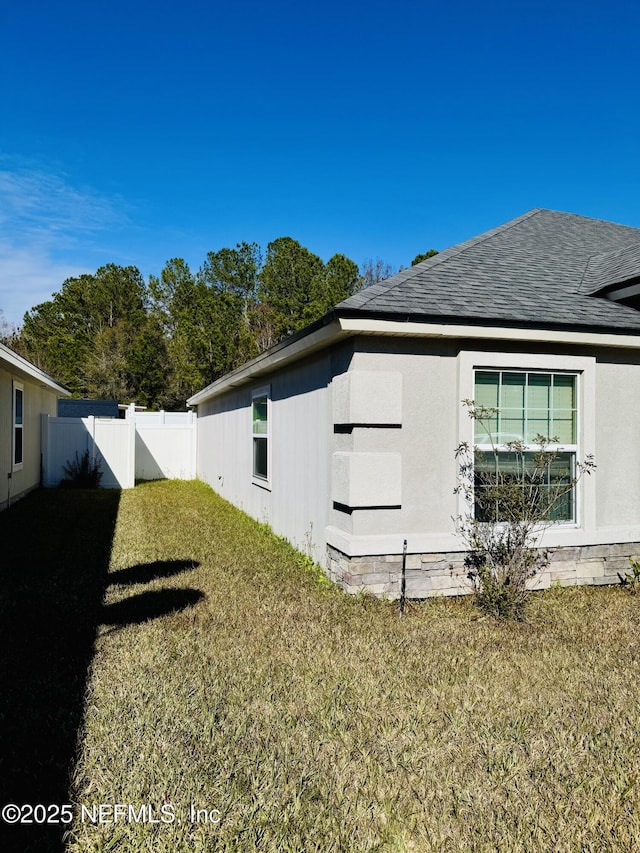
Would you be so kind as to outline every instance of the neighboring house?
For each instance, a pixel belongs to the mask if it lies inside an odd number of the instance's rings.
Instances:
[[[640,229],[547,210],[534,210],[349,297],[319,321],[199,392],[188,402],[198,408],[198,475],[225,497],[311,554],[348,590],[367,589],[377,594],[397,595],[404,539],[408,540],[407,593],[415,597],[466,591],[463,546],[453,519],[464,509],[454,492],[458,466],[453,452],[460,442],[474,443],[474,427],[461,401],[469,398],[501,409],[495,432],[506,441],[517,437],[531,444],[537,432],[560,437],[559,476],[567,476],[587,454],[594,454],[597,470],[583,479],[561,509],[561,518],[545,533],[545,546],[560,546],[539,583],[613,583],[640,546]]]
[[[0,509],[4,508],[13,500],[39,485],[41,481],[42,444],[41,437],[41,414],[55,415],[57,410],[57,398],[62,395],[69,396],[69,392],[32,364],[0,343]]]
[[[119,405],[116,400],[100,400],[81,398],[74,398],[72,399],[59,399],[57,405],[57,416],[68,418],[82,418],[91,416],[105,418],[119,418]]]

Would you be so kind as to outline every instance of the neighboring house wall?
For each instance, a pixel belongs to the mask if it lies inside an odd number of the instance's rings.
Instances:
[[[301,550],[311,554],[322,565],[326,564],[326,527],[328,523],[331,425],[331,392],[332,356],[326,351],[265,378],[258,378],[235,390],[228,391],[198,406],[198,439],[197,466],[198,476],[210,485],[220,494],[258,520],[269,524],[276,533],[284,536]],[[268,389],[268,450],[269,464],[268,481],[262,482],[253,475],[252,394],[261,389]]]
[[[5,508],[8,503],[39,485],[41,476],[41,413],[56,414],[57,394],[28,377],[0,361],[0,509]],[[23,390],[23,420],[22,429],[23,451],[23,462],[21,466],[13,466],[13,436],[14,432],[13,403],[13,393],[14,383],[19,383]]]

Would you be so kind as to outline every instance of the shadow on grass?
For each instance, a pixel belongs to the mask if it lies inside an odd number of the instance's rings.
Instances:
[[[199,563],[189,560],[173,560],[169,561],[158,561],[134,566],[118,570],[109,574],[109,585],[134,585],[147,583],[156,579],[169,577],[198,567]]]
[[[69,776],[75,759],[78,732],[82,723],[84,694],[99,625],[137,624],[191,606],[204,596],[194,589],[171,589],[140,593],[110,606],[101,604],[108,584],[144,583],[158,577],[168,577],[197,566],[192,560],[140,565],[107,575],[120,495],[117,490],[81,491],[53,491],[35,492],[0,515],[0,756],[0,803],[62,805],[68,801]],[[12,827],[0,819],[0,849],[30,853],[62,853],[65,824],[33,824]]]
[[[105,606],[102,612],[101,623],[121,626],[142,623],[192,606],[204,598],[204,594],[198,590],[190,589],[164,589],[144,592]]]

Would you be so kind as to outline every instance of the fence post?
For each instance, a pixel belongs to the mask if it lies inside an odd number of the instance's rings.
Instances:
[[[89,424],[88,439],[90,439],[90,447],[88,447],[90,458],[91,464],[94,465],[96,457],[96,450],[95,427],[95,416],[89,414],[88,418]]]

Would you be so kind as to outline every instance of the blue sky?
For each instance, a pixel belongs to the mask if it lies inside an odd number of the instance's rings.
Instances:
[[[48,3],[25,0],[0,9],[0,307],[11,322],[58,289],[67,276],[91,271],[108,262],[137,265],[145,276],[159,273],[168,258],[183,257],[197,270],[208,252],[246,240],[265,244],[279,236],[292,236],[325,259],[341,251],[357,262],[380,258],[397,268],[432,246],[441,250],[535,207],[549,207],[640,227],[640,64],[637,51],[640,10],[629,2],[421,2],[245,2],[234,6],[212,2],[149,0]]]

